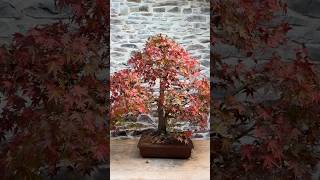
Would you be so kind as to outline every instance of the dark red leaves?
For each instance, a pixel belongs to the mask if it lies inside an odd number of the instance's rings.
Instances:
[[[86,88],[79,85],[77,85],[73,87],[71,91],[73,92],[74,96],[78,97],[79,98],[83,97],[81,96],[85,96],[89,93],[88,92]]]
[[[94,148],[93,149],[94,157],[98,160],[103,161],[101,160],[106,160],[108,151],[108,147],[104,144],[101,144],[99,145]]]
[[[263,158],[263,167],[267,169],[269,169],[273,168],[276,164],[275,165],[275,160],[272,155],[264,155]]]
[[[276,159],[281,160],[283,156],[282,150],[283,148],[279,143],[277,140],[270,140],[269,142],[268,140],[267,146],[267,150],[272,152],[273,157]]]
[[[241,153],[242,157],[247,159],[250,160],[252,159],[253,153],[254,148],[253,145],[247,144],[243,145],[241,147]]]
[[[0,48],[0,87],[1,100],[0,131],[1,146],[0,159],[0,174],[2,179],[39,179],[39,171],[48,167],[49,172],[53,175],[57,172],[59,164],[66,162],[79,173],[85,173],[92,170],[93,166],[105,160],[109,151],[107,135],[108,130],[104,123],[108,108],[106,106],[108,90],[104,79],[98,78],[94,75],[108,67],[106,61],[108,33],[107,22],[108,15],[107,1],[57,0],[59,8],[70,6],[73,13],[73,21],[64,21],[32,28],[25,34],[14,33],[13,41],[10,45]],[[92,28],[90,24],[97,24]]]
[[[185,130],[184,135],[186,138],[191,138],[192,136],[192,131],[186,131]]]
[[[214,157],[222,163],[213,164],[213,179],[270,179],[274,178],[287,179],[311,179],[309,172],[314,172],[314,160],[319,162],[318,153],[315,149],[319,149],[319,143],[315,143],[320,136],[320,110],[319,106],[320,100],[320,78],[318,68],[308,55],[308,51],[305,45],[296,41],[287,38],[286,34],[291,28],[287,22],[283,21],[287,12],[287,4],[279,0],[254,1],[250,0],[214,0],[211,4],[214,12],[213,21],[216,25],[211,27],[211,39],[215,40],[214,45],[226,44],[238,48],[240,52],[236,59],[227,57],[227,54],[220,54],[216,50],[211,56],[214,61],[214,66],[212,67],[213,97],[214,104],[210,107],[213,111],[213,121],[222,128],[214,128],[214,133],[220,134],[221,138],[233,137],[228,153],[215,151]],[[293,58],[281,57],[277,47],[281,51],[285,49],[286,54]],[[298,45],[292,45],[291,41]]]

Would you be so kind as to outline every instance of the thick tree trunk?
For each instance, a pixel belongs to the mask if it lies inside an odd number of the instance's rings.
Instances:
[[[166,133],[166,123],[167,125],[166,119],[164,115],[164,111],[163,107],[164,101],[164,89],[163,82],[162,84],[160,80],[160,91],[158,103],[158,116],[159,120],[158,125],[158,131],[161,133]]]

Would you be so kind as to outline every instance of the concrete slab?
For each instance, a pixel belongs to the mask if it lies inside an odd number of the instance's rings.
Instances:
[[[111,148],[111,155],[110,174],[111,180],[210,180],[210,147],[209,140],[193,140],[194,145],[195,147],[190,158],[188,160],[172,159],[162,159],[146,158],[142,158],[139,153],[139,149],[137,147],[138,139],[132,139],[128,140],[111,140],[110,146]]]

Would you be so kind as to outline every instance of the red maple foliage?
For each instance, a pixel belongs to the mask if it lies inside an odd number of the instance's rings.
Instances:
[[[108,110],[107,104],[108,96],[108,86],[101,74],[108,66],[106,59],[108,51],[108,5],[106,1],[68,1],[58,0],[57,3],[61,6],[70,6],[73,10],[73,22],[59,22],[31,28],[26,35],[16,33],[11,44],[0,48],[0,92],[2,96],[1,102],[5,104],[1,111],[0,118],[0,179],[39,179],[44,172],[54,176],[61,167],[69,167],[80,173],[90,173],[95,165],[108,160],[109,151],[107,118]]]
[[[132,113],[136,114],[149,112],[152,103],[157,103],[159,121],[158,130],[161,133],[166,133],[168,121],[171,123],[182,121],[188,121],[194,124],[197,124],[204,128],[207,124],[207,119],[209,111],[209,82],[200,72],[200,64],[186,52],[181,46],[171,39],[164,35],[159,34],[149,38],[145,45],[144,49],[140,52],[136,52],[129,61],[130,68],[115,73],[111,78],[111,108],[112,110],[111,121],[117,121],[127,114]],[[190,136],[189,130],[184,136]]]
[[[211,104],[212,112],[211,128],[212,132],[211,147],[211,179],[311,179],[313,171],[319,161],[320,113],[320,108],[318,99],[320,90],[320,78],[315,65],[309,57],[305,47],[289,50],[295,56],[291,59],[282,58],[276,51],[278,47],[287,45],[286,33],[291,29],[286,22],[279,20],[279,14],[285,14],[287,5],[281,1],[277,0],[254,1],[248,0],[211,0],[213,16],[212,21],[213,25],[211,30],[213,49],[218,45],[227,44],[239,49],[243,57],[236,63],[229,63],[227,58],[223,57],[219,52],[213,51],[212,56],[212,99]],[[215,92],[223,92],[222,96],[218,97]]]

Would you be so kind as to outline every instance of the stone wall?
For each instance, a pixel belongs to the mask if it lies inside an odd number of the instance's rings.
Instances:
[[[195,57],[200,60],[204,72],[209,78],[210,44],[210,14],[209,10],[210,4],[209,0],[154,0],[111,0],[111,31],[111,72],[113,72],[126,67],[126,62],[130,57],[132,52],[141,49],[149,36],[161,33],[168,35],[179,43],[189,52]]]

